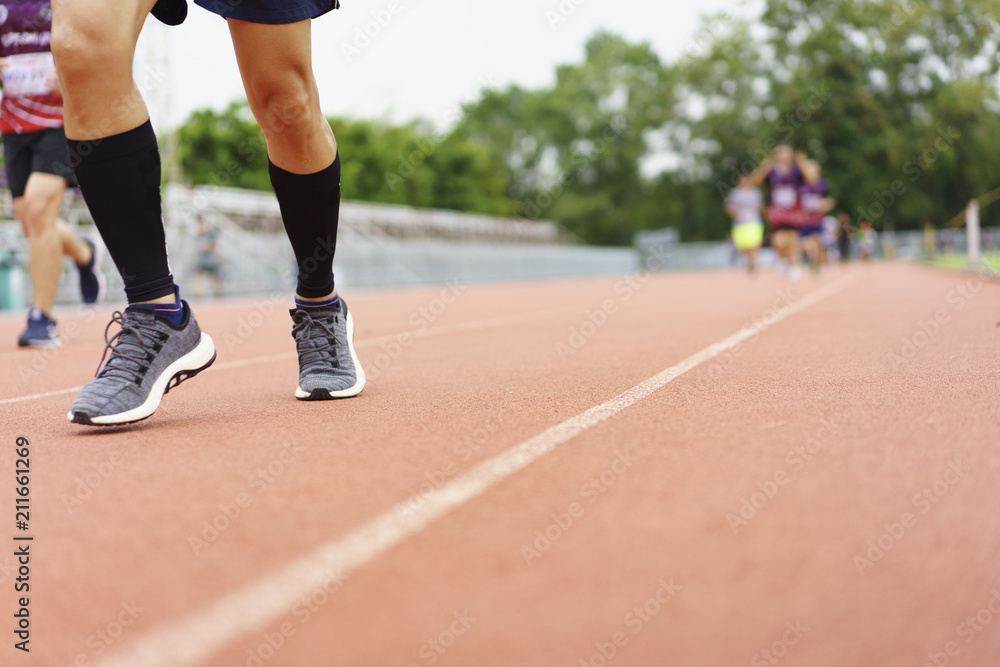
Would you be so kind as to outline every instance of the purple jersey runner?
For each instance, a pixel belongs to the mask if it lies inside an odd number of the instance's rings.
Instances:
[[[50,50],[51,12],[49,0],[23,0],[0,3],[0,56],[5,59],[3,78],[4,92],[0,108],[0,133],[17,134],[35,132],[50,128],[63,127],[62,97],[52,92],[52,84],[55,78],[55,69]]]
[[[803,183],[799,189],[799,197],[800,203],[805,219],[805,224],[809,226],[820,226],[825,213],[820,210],[821,201],[829,196],[829,189],[826,179],[821,179],[814,183]]]
[[[793,209],[797,207],[799,190],[804,181],[799,166],[794,164],[788,168],[776,164],[767,176],[771,189],[771,206],[780,209]]]

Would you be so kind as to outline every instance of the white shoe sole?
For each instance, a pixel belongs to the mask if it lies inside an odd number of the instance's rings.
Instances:
[[[56,338],[54,339],[32,339],[23,344],[19,340],[18,346],[22,348],[29,348],[42,349],[62,347],[63,343],[62,338]]]
[[[216,356],[215,346],[210,336],[202,331],[199,343],[195,348],[172,363],[155,380],[145,401],[137,407],[117,414],[92,417],[85,416],[78,422],[72,410],[68,413],[68,418],[71,422],[95,425],[118,425],[131,423],[145,419],[152,415],[158,407],[164,394],[181,382],[195,375],[212,364]]]
[[[354,344],[354,324],[352,312],[348,308],[346,319],[346,331],[348,347],[356,372],[356,382],[349,388],[334,391],[330,390],[317,389],[310,392],[303,390],[300,386],[296,388],[295,395],[298,400],[318,400],[353,397],[359,394],[364,388],[366,384],[366,377],[357,355]],[[325,392],[327,396],[316,396],[315,392]]]

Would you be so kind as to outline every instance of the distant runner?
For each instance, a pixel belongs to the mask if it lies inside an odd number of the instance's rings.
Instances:
[[[823,261],[824,249],[822,239],[824,216],[835,207],[835,200],[829,196],[829,188],[826,180],[822,178],[822,168],[816,160],[807,160],[802,163],[803,183],[799,189],[799,202],[801,209],[802,220],[799,231],[801,243],[814,271],[818,271]]]
[[[7,176],[16,215],[29,241],[29,265],[33,291],[33,301],[24,332],[18,337],[18,345],[24,347],[54,347],[63,344],[52,313],[64,255],[71,258],[79,269],[82,298],[85,303],[95,303],[103,297],[104,280],[99,271],[100,245],[90,240],[77,237],[68,225],[58,218],[66,189],[76,184],[72,168],[68,164],[67,142],[63,127],[63,102],[50,49],[51,31],[51,14],[49,2],[41,0],[0,3],[0,68],[3,84],[3,97],[0,103],[0,129],[2,133]]]
[[[764,200],[760,189],[754,186],[748,176],[744,175],[739,178],[739,186],[730,192],[725,203],[726,213],[733,219],[732,236],[734,247],[747,256],[749,273],[753,274],[756,269],[756,256],[763,242],[764,226],[762,220],[762,213],[764,209]]]
[[[785,143],[776,147],[774,155],[764,161],[750,177],[751,184],[759,188],[766,180],[770,187],[770,205],[767,211],[767,218],[772,234],[772,245],[777,253],[787,264],[787,275],[790,280],[797,281],[801,276],[799,265],[801,261],[801,250],[799,242],[799,225],[801,221],[801,211],[799,205],[799,191],[804,182],[800,163],[805,161],[805,155],[801,153],[794,153],[792,147]]]

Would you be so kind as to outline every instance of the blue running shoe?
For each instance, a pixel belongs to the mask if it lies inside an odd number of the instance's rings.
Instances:
[[[18,339],[18,346],[23,347],[56,347],[61,346],[62,342],[56,322],[39,309],[31,309],[29,314],[26,329]]]
[[[88,264],[77,267],[80,274],[80,288],[83,301],[88,304],[100,303],[104,298],[106,286],[106,281],[100,270],[100,266],[103,253],[103,247],[97,244],[90,239],[84,237],[83,242],[89,245],[92,251],[92,257]]]

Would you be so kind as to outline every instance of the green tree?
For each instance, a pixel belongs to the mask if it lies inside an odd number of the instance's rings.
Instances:
[[[650,152],[649,133],[661,128],[671,116],[673,80],[671,70],[664,66],[648,44],[631,44],[609,33],[599,33],[587,43],[584,63],[559,67],[553,89],[528,92],[514,85],[503,91],[489,91],[475,104],[467,106],[458,130],[476,142],[498,144],[504,162],[497,167],[510,173],[511,194],[520,204],[520,213],[528,217],[552,217],[588,243],[629,244],[636,230],[670,223],[652,216],[646,201],[654,184],[640,172],[644,157]]]
[[[444,133],[421,120],[400,125],[370,120],[332,119],[343,155],[343,188],[345,198],[534,218],[552,218],[587,243],[629,244],[637,230],[676,227],[684,240],[722,239],[730,229],[722,201],[741,173],[749,173],[780,143],[790,143],[820,160],[841,210],[887,227],[916,228],[926,220],[941,224],[963,208],[969,199],[995,189],[1000,180],[1000,3],[991,0],[769,0],[757,21],[740,20],[727,13],[707,17],[697,45],[674,63],[663,63],[647,43],[635,44],[603,31],[589,39],[583,60],[557,68],[554,85],[532,91],[516,86],[486,91],[465,107],[457,125]],[[179,131],[183,165],[191,182],[269,189],[263,138],[244,104],[220,112],[197,111]],[[986,224],[1000,223],[1000,205],[983,211]]]
[[[511,215],[517,207],[507,194],[510,187],[507,172],[494,168],[499,162],[492,144],[473,141],[459,133],[442,134],[421,120],[399,126],[383,122],[334,118],[329,120],[335,129],[342,158],[342,189],[344,198],[375,202],[453,209],[497,215]],[[187,180],[192,183],[263,190],[270,190],[265,139],[245,104],[234,103],[221,113],[210,110],[196,111],[178,131],[182,166]]]
[[[265,190],[270,188],[267,164],[267,153],[264,138],[246,103],[233,103],[221,113],[210,110],[195,111],[178,131],[179,150],[182,169],[186,180],[190,183],[249,189]]]

